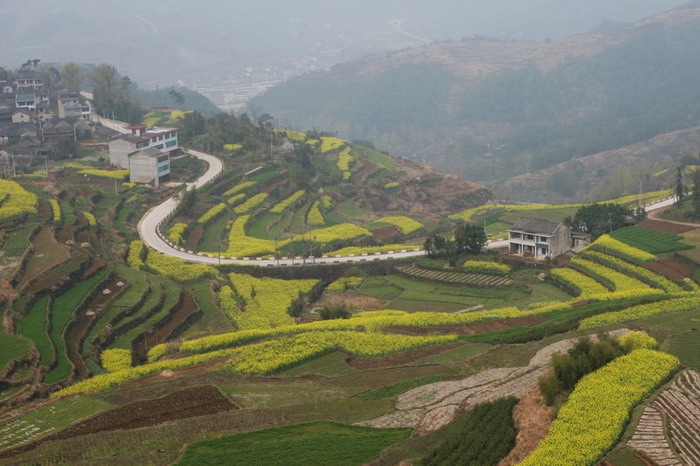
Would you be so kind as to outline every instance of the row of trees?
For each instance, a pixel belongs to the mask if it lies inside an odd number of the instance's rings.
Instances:
[[[593,238],[642,220],[646,219],[646,212],[641,206],[634,209],[629,209],[616,203],[594,203],[579,208],[573,218],[569,216],[564,219],[564,224],[571,228],[574,232],[586,232],[591,234]]]
[[[475,254],[481,251],[487,240],[484,228],[480,225],[465,224],[457,227],[454,233],[454,239],[450,239],[436,234],[430,236],[424,241],[423,248],[429,257],[442,257],[455,258],[458,254],[465,253],[470,253]]]

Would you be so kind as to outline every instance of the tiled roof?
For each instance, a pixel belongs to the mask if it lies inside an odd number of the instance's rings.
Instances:
[[[521,217],[509,230],[521,231],[534,234],[553,235],[562,223],[553,222],[547,220],[525,217]]]

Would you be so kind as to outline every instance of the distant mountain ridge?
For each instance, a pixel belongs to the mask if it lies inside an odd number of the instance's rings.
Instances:
[[[253,101],[283,123],[301,128],[317,127],[337,131],[341,137],[372,140],[378,147],[429,163],[444,171],[487,184],[501,195],[501,186],[512,177],[547,169],[570,160],[637,144],[660,135],[700,125],[700,93],[696,85],[700,69],[700,6],[696,3],[609,32],[581,35],[550,43],[532,43],[474,40],[452,43],[441,43],[369,58],[337,66],[332,71],[296,78]],[[556,184],[531,199],[533,191],[511,182],[502,194],[538,201],[566,199],[588,193],[583,185],[556,191]],[[667,149],[677,156],[687,145]]]

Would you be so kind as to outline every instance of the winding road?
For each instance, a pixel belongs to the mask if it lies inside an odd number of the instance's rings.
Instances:
[[[173,244],[160,235],[160,226],[169,219],[179,203],[179,195],[176,195],[149,209],[139,222],[137,228],[140,236],[145,245],[163,254],[179,258],[192,263],[211,264],[228,264],[266,266],[301,266],[305,265],[350,263],[411,258],[425,255],[425,251],[421,249],[407,249],[384,253],[338,256],[308,257],[285,257],[278,259],[246,258],[232,258],[188,251]],[[189,154],[205,162],[208,166],[207,171],[194,182],[186,184],[186,190],[199,189],[213,180],[223,171],[223,164],[221,160],[212,155],[193,150],[187,150]],[[122,133],[129,133],[125,123],[102,118],[96,115],[92,115],[93,120],[101,122],[103,125]],[[675,198],[669,198],[645,207],[647,212],[669,206],[674,203]],[[488,241],[485,249],[503,248],[508,245],[508,240]]]

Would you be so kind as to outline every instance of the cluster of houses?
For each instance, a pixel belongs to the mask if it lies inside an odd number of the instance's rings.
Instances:
[[[80,93],[63,90],[49,93],[40,74],[24,74],[11,81],[0,81],[0,162],[21,160],[31,164],[37,158],[48,156],[50,146],[66,138],[77,140],[89,131],[108,140],[110,162],[113,168],[130,170],[130,182],[158,185],[170,180],[170,158],[179,152],[177,129],[157,128],[149,129],[140,125],[129,126],[130,134],[121,135],[117,132],[91,121],[91,105]]]
[[[0,81],[0,155],[18,157],[41,157],[47,154],[49,146],[64,138],[77,139],[79,134],[92,129],[89,123],[89,119],[91,111],[89,103],[77,93],[64,90],[53,93],[45,88],[43,79],[40,75],[25,74],[12,81]]]

